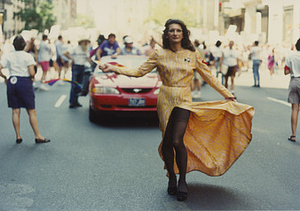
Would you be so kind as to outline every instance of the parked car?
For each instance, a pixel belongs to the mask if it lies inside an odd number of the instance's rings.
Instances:
[[[108,116],[116,114],[133,112],[137,115],[137,112],[143,113],[148,112],[157,115],[157,99],[161,82],[159,75],[156,70],[154,70],[142,77],[130,77],[123,75],[112,73],[104,73],[97,65],[90,80],[89,89],[90,102],[89,113],[89,118],[91,122],[95,122]],[[109,63],[115,65],[130,67],[134,68],[138,67],[147,60],[147,57],[139,56],[123,55],[125,56],[119,56],[115,59],[113,59],[109,56],[101,58],[101,63]]]

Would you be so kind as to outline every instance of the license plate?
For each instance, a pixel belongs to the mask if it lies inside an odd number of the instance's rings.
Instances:
[[[138,107],[145,106],[145,98],[130,98],[129,101],[129,106]]]

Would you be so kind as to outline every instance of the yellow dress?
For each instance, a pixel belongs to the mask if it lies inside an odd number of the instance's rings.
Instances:
[[[216,77],[212,75],[211,71],[204,63],[198,51],[194,52],[187,50],[176,52],[166,49],[160,49],[151,54],[146,62],[136,69],[132,69],[124,67],[113,67],[116,72],[124,75],[137,77],[142,76],[151,71],[152,69],[157,68],[162,81],[162,85],[158,96],[157,109],[160,129],[163,137],[167,126],[170,114],[174,107],[180,107],[191,111],[190,117],[184,137],[184,141],[188,154],[188,159],[187,172],[197,170],[211,176],[219,176],[225,173],[243,152],[251,141],[252,136],[251,132],[252,120],[254,113],[254,108],[248,105],[243,104],[227,100],[223,100],[210,102],[192,102],[191,91],[190,87],[193,79],[193,71],[197,70],[204,80],[217,91],[226,98],[233,96],[219,81]],[[163,160],[161,149],[162,141],[159,147],[159,154]],[[175,160],[174,165],[175,172],[179,173]]]

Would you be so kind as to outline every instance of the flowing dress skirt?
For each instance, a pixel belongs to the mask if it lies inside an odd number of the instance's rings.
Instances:
[[[170,115],[174,107],[178,107],[190,110],[191,113],[184,137],[184,143],[186,147],[188,155],[187,172],[197,170],[211,176],[219,176],[225,173],[244,151],[251,141],[252,136],[251,132],[252,120],[254,113],[254,108],[248,105],[243,104],[227,100],[214,101],[210,102],[192,102],[190,87],[177,87],[161,86],[158,100],[157,109],[163,138]],[[163,160],[161,148],[162,141],[159,147],[159,154]],[[179,173],[175,159],[174,166],[175,172]]]

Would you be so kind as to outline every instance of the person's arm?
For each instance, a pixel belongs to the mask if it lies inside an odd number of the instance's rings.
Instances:
[[[30,65],[29,67],[28,65],[29,73],[31,78],[34,78],[35,74],[34,65]]]
[[[113,58],[117,58],[117,56],[121,54],[121,49],[119,47],[116,49],[116,53],[111,56]]]
[[[34,48],[34,55],[35,61],[38,61],[38,51],[35,45]]]
[[[69,52],[67,51],[62,54],[64,55],[69,59],[70,59],[73,65],[74,61],[72,57],[71,57]]]
[[[91,66],[93,63],[92,59],[89,57],[87,58],[89,63],[90,63]]]
[[[96,52],[96,57],[99,61],[101,58],[102,50],[100,46]]]
[[[291,74],[292,64],[289,56],[288,56],[285,61],[284,74],[286,75]]]
[[[1,64],[0,65],[0,76],[4,79],[5,83],[7,83],[7,79],[6,75],[3,74],[2,70],[3,68]]]

